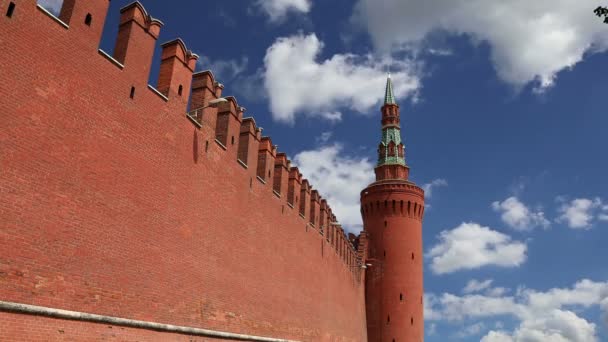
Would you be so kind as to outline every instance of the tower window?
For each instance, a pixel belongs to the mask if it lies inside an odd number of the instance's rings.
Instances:
[[[387,227],[387,221],[384,221],[384,227]]]
[[[403,301],[403,295],[404,294],[400,293],[400,301]]]
[[[414,320],[412,316],[411,318],[411,325],[415,324],[414,323]]]
[[[233,135],[231,138],[231,144],[234,145],[235,141],[235,139]]]
[[[135,87],[131,87],[130,94],[130,98],[133,99],[134,99],[135,93]]]
[[[89,13],[88,13],[85,18],[85,25],[90,26],[91,26],[92,22],[92,15]]]
[[[178,95],[181,96],[182,96],[183,90],[183,86],[181,85],[179,85],[178,90]]]
[[[6,16],[10,18],[11,18],[14,12],[15,7],[15,3],[14,2],[10,2],[7,11]]]
[[[415,257],[413,251],[411,254],[411,258],[413,261]]]
[[[387,325],[390,324],[390,315],[388,315],[387,318]]]
[[[205,143],[205,152],[209,151],[208,150],[209,145],[209,141],[207,140]]]

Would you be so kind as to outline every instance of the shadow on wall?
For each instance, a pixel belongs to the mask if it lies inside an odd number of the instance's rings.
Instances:
[[[198,136],[197,131],[198,130],[194,129],[193,136],[193,160],[196,165],[198,163],[199,147],[199,140]]]

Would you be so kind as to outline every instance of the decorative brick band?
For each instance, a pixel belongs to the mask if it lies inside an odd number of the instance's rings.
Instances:
[[[243,341],[280,342],[297,342],[297,341],[240,334],[211,330],[152,322],[135,320],[94,314],[45,307],[12,302],[0,301],[0,311],[24,314],[79,321],[108,324],[127,327],[167,332],[191,335],[230,339],[234,340]]]

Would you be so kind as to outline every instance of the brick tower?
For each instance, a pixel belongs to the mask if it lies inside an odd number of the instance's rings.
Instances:
[[[409,169],[405,161],[405,153],[400,130],[400,110],[395,101],[390,74],[387,81],[384,103],[382,107],[382,138],[378,148],[378,162],[375,169],[376,181],[361,192],[361,209],[368,248],[367,252],[366,263],[371,264],[366,273],[366,305],[368,336],[369,342],[423,342],[424,332],[423,309],[423,264],[422,241],[422,220],[424,212],[424,191],[408,179]]]

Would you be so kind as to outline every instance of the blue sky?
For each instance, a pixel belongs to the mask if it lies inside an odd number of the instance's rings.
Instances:
[[[291,157],[330,203],[347,229],[354,232],[362,227],[358,207],[359,191],[372,181],[376,147],[380,138],[380,106],[386,74],[390,69],[401,110],[402,132],[412,179],[429,190],[424,225],[426,312],[426,341],[608,341],[608,248],[608,192],[607,175],[608,118],[606,114],[608,27],[591,13],[601,2],[559,1],[409,0],[299,0],[215,1],[142,1],[151,15],[165,22],[159,43],[180,37],[201,57],[199,70],[211,69],[225,86],[225,95],[234,95],[278,146]],[[112,52],[120,8],[130,1],[113,0],[101,48]],[[155,84],[157,71],[152,73],[150,83]],[[158,66],[158,50],[154,62]]]

